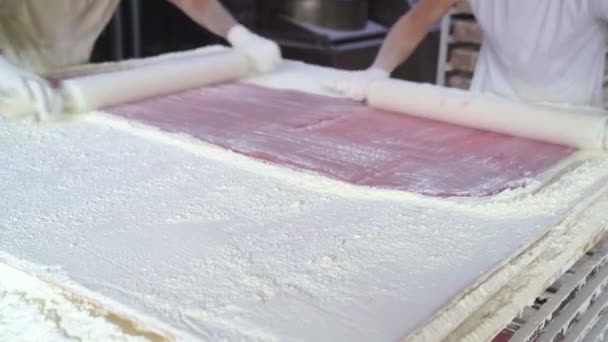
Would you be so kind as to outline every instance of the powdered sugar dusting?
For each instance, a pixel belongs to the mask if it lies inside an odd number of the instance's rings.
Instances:
[[[78,121],[39,126],[17,121],[0,124],[1,163],[12,166],[0,170],[0,191],[11,200],[0,202],[0,230],[7,238],[0,241],[0,250],[37,263],[59,265],[69,277],[82,286],[169,324],[178,333],[212,339],[284,340],[289,338],[372,340],[395,339],[412,331],[474,280],[544,232],[579,198],[580,190],[604,179],[608,160],[595,157],[559,184],[515,199],[496,199],[494,203],[435,199],[409,193],[356,186],[267,164],[183,137],[177,137],[99,114]]]
[[[8,166],[0,169],[0,251],[37,264],[55,266],[53,273],[45,269],[28,271],[60,283],[79,294],[93,295],[119,314],[139,313],[138,320],[153,327],[163,321],[179,339],[274,341],[283,340],[355,341],[394,340],[413,332],[466,289],[554,227],[573,206],[607,181],[608,163],[607,155],[579,153],[553,174],[549,182],[483,199],[438,199],[407,192],[359,186],[258,161],[182,135],[170,134],[100,112],[74,120],[43,125],[0,119],[0,164]],[[251,81],[319,91],[318,80],[327,76],[326,71],[314,68],[304,74],[295,65],[292,71],[287,65],[274,76]],[[100,333],[111,333],[112,327],[104,327]]]

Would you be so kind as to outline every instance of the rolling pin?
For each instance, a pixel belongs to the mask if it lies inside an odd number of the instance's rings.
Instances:
[[[238,80],[249,74],[249,63],[245,56],[233,51],[223,51],[215,53],[195,55],[187,58],[176,58],[137,67],[131,69],[76,77],[63,80],[59,82],[58,86],[64,100],[64,107],[68,112],[77,113],[82,113],[140,100],[156,96],[169,94],[202,86]]]
[[[600,109],[564,107],[536,104],[531,104],[496,96],[437,86],[390,79],[373,82],[368,91],[367,102],[369,106],[384,110],[503,134],[583,149],[607,150],[608,113]]]

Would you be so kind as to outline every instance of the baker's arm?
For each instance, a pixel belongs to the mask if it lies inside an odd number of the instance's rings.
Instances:
[[[62,101],[59,95],[46,80],[35,74],[19,67],[8,61],[2,54],[0,49],[0,110],[3,114],[23,116],[24,115],[33,116],[40,120],[47,120],[58,116],[62,111]]]
[[[246,55],[249,59],[256,71],[261,72],[269,71],[281,62],[281,53],[277,44],[267,39],[261,37],[253,33],[243,26],[239,24],[234,18],[221,4],[218,0],[167,0],[179,8],[197,23],[218,35],[228,40],[234,49]]]
[[[442,18],[458,0],[420,0],[410,11],[400,18],[390,31],[381,48],[373,64],[368,70],[355,72],[349,74],[328,84],[329,89],[343,94],[355,100],[363,100],[371,83],[379,79],[388,78],[391,72],[411,55],[427,34],[435,23]]]
[[[391,72],[411,55],[433,26],[437,22],[443,17],[458,0],[421,0],[406,14],[394,25],[384,42],[380,51],[372,67],[382,69],[388,72]]]
[[[230,29],[238,25],[237,21],[234,18],[217,0],[167,0],[179,8],[193,20],[200,25],[220,36],[226,38]]]

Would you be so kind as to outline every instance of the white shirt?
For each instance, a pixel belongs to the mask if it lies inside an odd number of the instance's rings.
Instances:
[[[36,71],[41,71],[78,64],[86,63],[90,57],[95,42],[111,18],[119,3],[119,0],[0,0],[0,49],[3,55],[14,63]]]
[[[608,0],[469,0],[474,13],[484,33],[483,43],[471,88],[474,91],[486,91],[534,102],[557,102],[584,105],[603,106],[603,92],[602,88],[605,64],[608,17]]]

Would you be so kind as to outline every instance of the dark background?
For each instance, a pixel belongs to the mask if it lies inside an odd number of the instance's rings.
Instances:
[[[226,42],[210,33],[193,22],[185,15],[166,0],[123,0],[119,10],[98,41],[92,59],[95,62],[150,56],[159,54],[196,48],[211,44],[225,44]],[[396,77],[421,82],[435,83],[436,68],[438,55],[439,33],[431,33],[410,59],[395,72]],[[406,0],[368,0],[369,19],[389,28],[398,18],[409,10]],[[256,9],[278,0],[223,0],[222,2],[241,23],[258,32],[261,14]],[[344,58],[355,60],[351,63],[332,65],[331,61],[310,60],[303,54],[296,52],[288,52],[288,58],[295,59],[347,69],[361,69],[367,67],[372,61],[377,49],[365,53],[354,52]],[[276,13],[265,14],[272,16]]]

